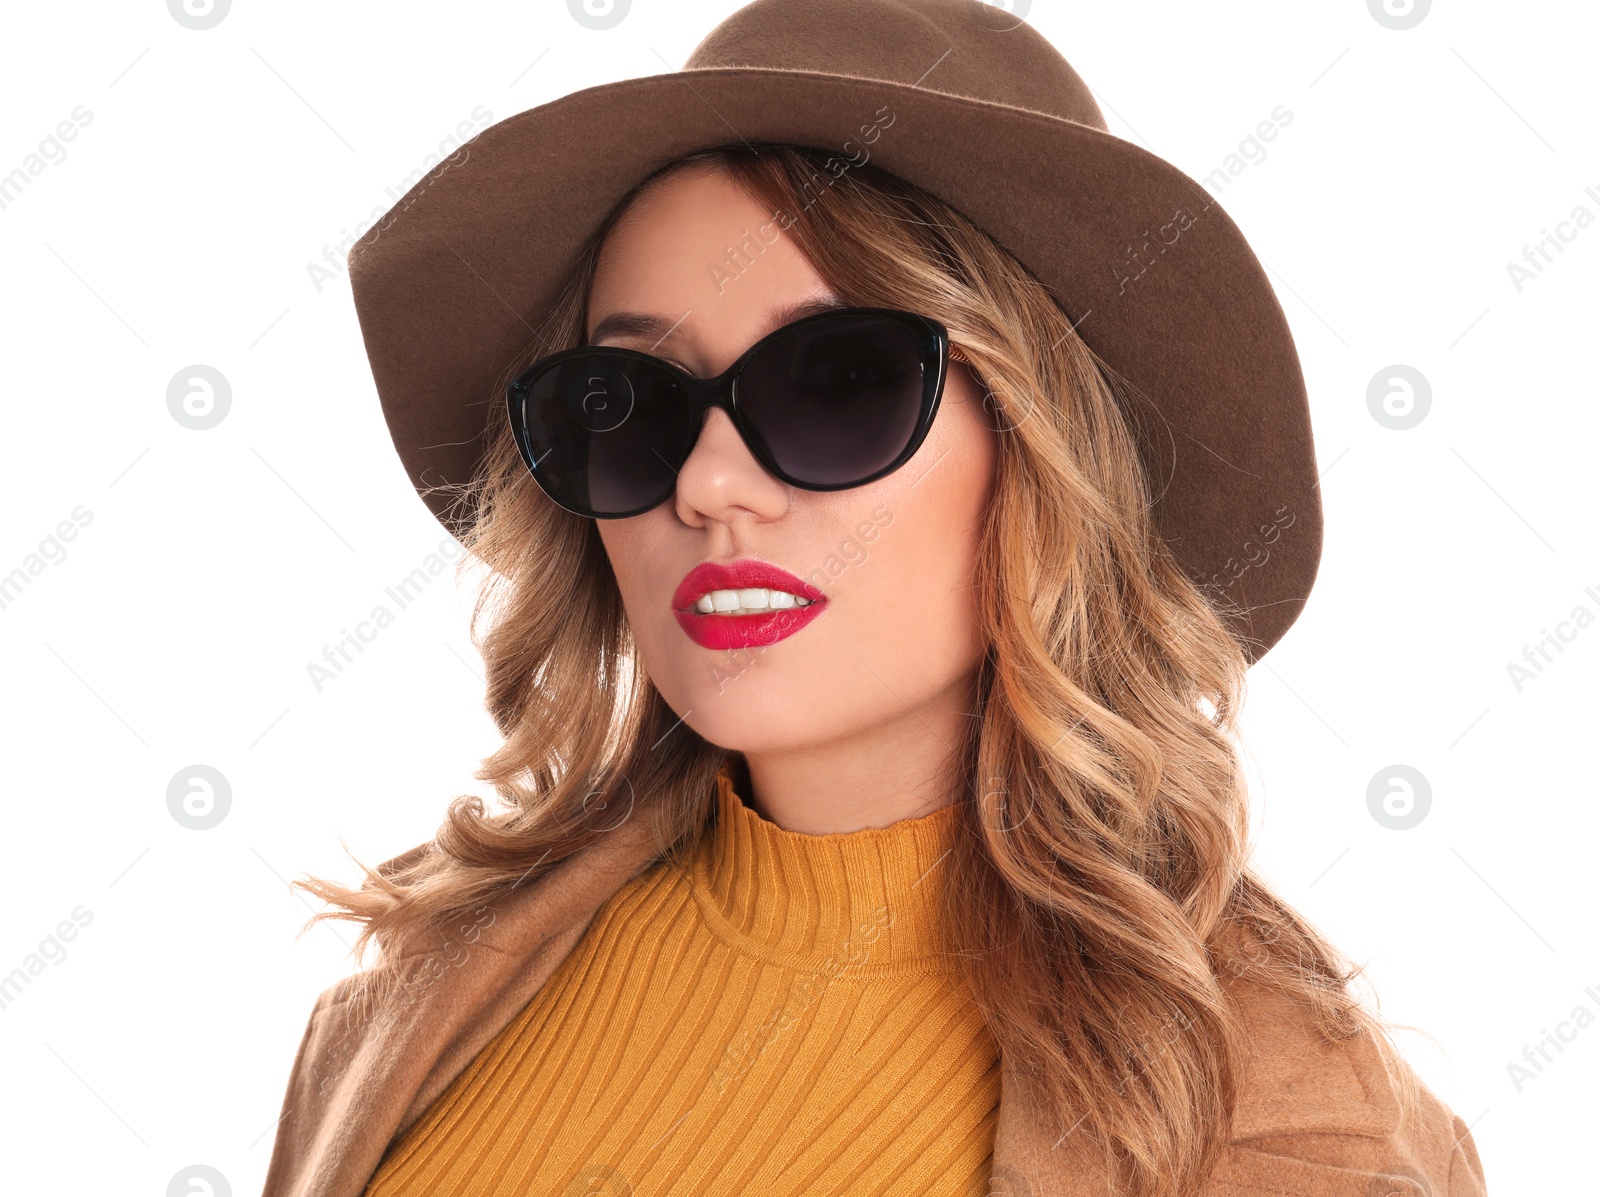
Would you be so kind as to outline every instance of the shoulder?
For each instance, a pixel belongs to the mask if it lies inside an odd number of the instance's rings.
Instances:
[[[1269,1194],[1300,1197],[1482,1197],[1487,1192],[1483,1169],[1466,1123],[1425,1087],[1395,1047],[1368,1030],[1348,1039],[1330,1039],[1322,1033],[1304,1007],[1253,983],[1231,988],[1250,1029],[1251,1055],[1236,1111],[1231,1145],[1213,1179],[1207,1195]]]
[[[415,1005],[433,994],[436,980],[455,971],[473,954],[469,945],[480,945],[496,958],[527,955],[563,933],[591,925],[598,906],[603,909],[631,887],[650,881],[664,863],[654,833],[631,826],[627,835],[617,832],[571,856],[503,901],[495,899],[480,918],[449,935],[419,937],[385,952],[382,966],[367,967],[338,980],[319,992],[307,1022],[307,1046],[327,1051],[359,1038],[380,1012],[388,1019],[414,1011]],[[411,886],[437,872],[444,858],[431,838],[376,864],[360,886],[370,890],[382,882]]]
[[[377,989],[374,983],[377,970],[366,968],[341,978],[325,988],[318,995],[308,1017],[303,1048],[315,1056],[319,1050],[325,1053],[333,1048],[332,1040],[348,1039],[373,1011],[359,999],[375,997]],[[423,866],[435,848],[431,838],[373,866],[373,871],[387,881],[411,874],[418,866]],[[376,883],[369,875],[361,881],[361,889],[373,889]]]

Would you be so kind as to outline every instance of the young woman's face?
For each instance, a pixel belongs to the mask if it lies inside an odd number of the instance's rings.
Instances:
[[[767,472],[749,452],[725,411],[711,409],[671,498],[642,516],[597,521],[646,670],[668,704],[712,744],[749,754],[801,749],[901,724],[909,735],[926,735],[933,724],[951,727],[950,711],[969,709],[971,684],[985,648],[977,630],[975,576],[981,519],[993,485],[997,438],[979,386],[964,364],[952,363],[932,430],[911,461],[886,477],[854,489],[822,493],[792,487]],[[766,210],[719,171],[696,167],[670,176],[635,202],[603,245],[587,316],[586,333],[617,312],[657,316],[669,335],[607,334],[598,341],[663,356],[700,378],[721,374],[754,342],[787,321],[780,313],[796,303],[837,297]],[[746,648],[706,647],[687,632],[673,596],[696,565],[750,561],[778,566],[826,595],[820,611],[788,636]],[[728,254],[743,241],[749,254],[742,268]],[[799,624],[792,611],[765,620]]]

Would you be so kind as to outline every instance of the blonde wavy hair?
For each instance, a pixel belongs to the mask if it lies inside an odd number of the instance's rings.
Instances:
[[[590,287],[600,245],[631,198],[669,172],[695,165],[721,170],[779,218],[814,268],[851,305],[903,308],[937,317],[969,357],[1001,425],[997,484],[980,545],[981,618],[989,649],[981,666],[980,715],[945,778],[961,797],[961,830],[948,872],[947,949],[998,1043],[1069,1127],[1078,1126],[1104,1150],[1121,1193],[1159,1197],[1197,1191],[1227,1146],[1248,1040],[1230,985],[1244,976],[1298,1003],[1330,1040],[1370,1033],[1389,1056],[1385,1024],[1363,1006],[1349,984],[1362,974],[1248,868],[1248,794],[1235,739],[1247,663],[1225,621],[1239,613],[1191,580],[1154,529],[1150,492],[1125,405],[1144,401],[1089,349],[1043,284],[961,213],[894,175],[801,146],[719,146],[669,162],[621,201],[578,257],[554,308],[488,399],[498,414],[508,379],[540,355],[583,343]],[[622,600],[594,522],[559,509],[532,483],[503,418],[494,420],[480,473],[449,496],[472,556],[488,567],[471,626],[486,665],[487,706],[506,740],[475,775],[495,788],[506,809],[488,812],[477,795],[458,795],[433,840],[352,888],[315,878],[295,883],[330,904],[305,924],[332,917],[362,923],[353,954],[376,941],[381,960],[363,976],[375,982],[405,945],[582,851],[616,818],[603,808],[624,789],[659,820],[668,859],[683,866],[710,829],[715,775],[730,755],[682,725],[640,668]]]

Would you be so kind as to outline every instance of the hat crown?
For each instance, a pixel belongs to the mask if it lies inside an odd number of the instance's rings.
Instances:
[[[692,52],[683,69],[756,68],[819,72],[907,86],[1039,112],[1105,131],[1106,122],[1086,84],[1045,37],[1008,10],[977,0],[753,0],[717,25]]]

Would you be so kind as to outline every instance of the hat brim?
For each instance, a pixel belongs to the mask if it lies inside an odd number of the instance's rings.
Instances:
[[[1306,389],[1289,327],[1260,262],[1233,221],[1198,183],[1164,160],[1107,132],[1061,118],[904,85],[768,68],[692,69],[588,87],[490,126],[421,179],[350,251],[349,268],[359,322],[388,427],[414,487],[466,482],[479,462],[490,421],[504,417],[494,381],[526,347],[578,250],[618,201],[646,175],[681,154],[731,140],[792,142],[869,160],[953,205],[1013,254],[1052,292],[1087,344],[1144,396],[1129,409],[1153,491],[1155,524],[1191,577],[1247,609],[1232,629],[1253,662],[1277,641],[1303,608],[1321,557],[1322,519]],[[431,510],[456,536],[441,494],[423,494]]]

